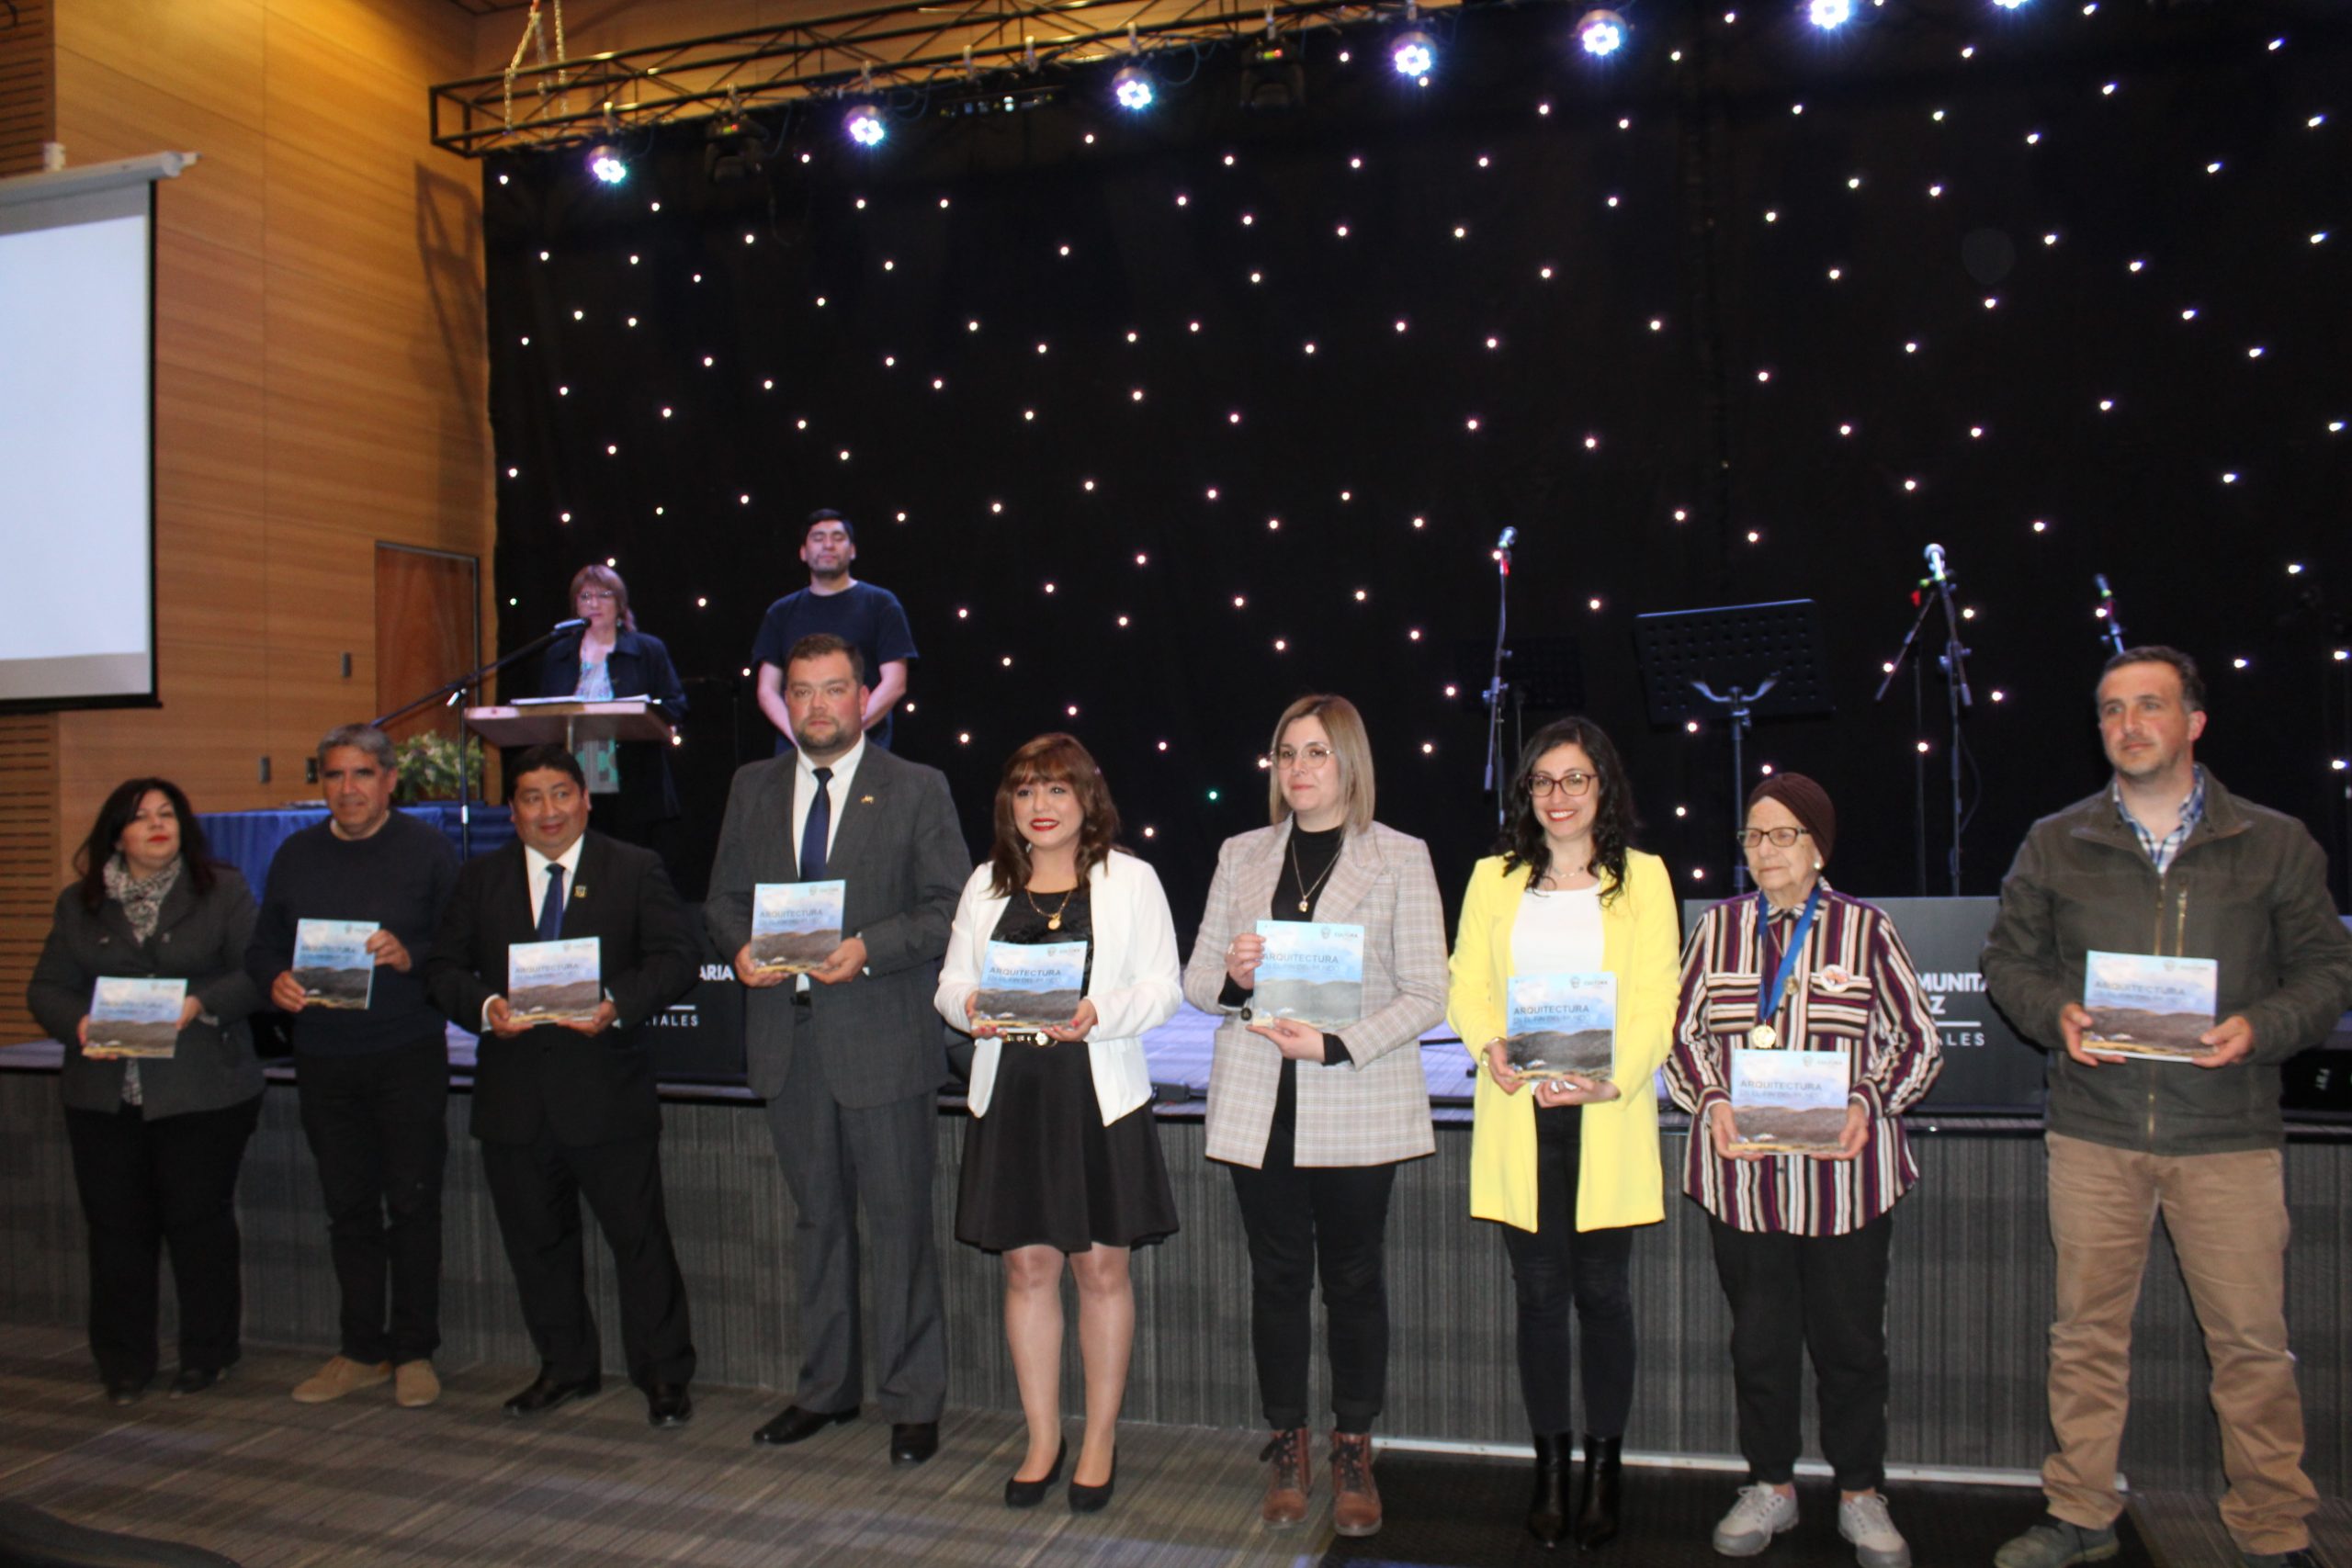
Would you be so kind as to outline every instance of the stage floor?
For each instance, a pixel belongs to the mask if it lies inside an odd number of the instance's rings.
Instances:
[[[528,1377],[520,1366],[444,1366],[445,1398],[432,1410],[399,1411],[381,1389],[321,1407],[293,1404],[286,1391],[316,1364],[313,1354],[255,1348],[216,1392],[181,1402],[155,1393],[122,1411],[104,1402],[75,1330],[47,1326],[0,1326],[0,1497],[80,1525],[198,1545],[254,1568],[335,1565],[531,1564],[601,1568],[655,1562],[720,1565],[1081,1563],[1143,1568],[1267,1568],[1321,1561],[1442,1566],[1559,1561],[1523,1536],[1524,1461],[1384,1450],[1377,1462],[1391,1523],[1360,1543],[1333,1537],[1325,1483],[1306,1527],[1278,1536],[1258,1527],[1256,1433],[1133,1425],[1123,1427],[1118,1494],[1102,1514],[1073,1517],[1057,1497],[1033,1513],[1004,1510],[1000,1489],[1022,1452],[1017,1416],[950,1410],[936,1459],[916,1470],[893,1470],[884,1460],[887,1428],[874,1414],[787,1450],[754,1449],[748,1435],[780,1405],[774,1393],[699,1386],[694,1423],[679,1431],[650,1430],[637,1393],[614,1382],[601,1397],[526,1423],[503,1418],[498,1404]],[[1728,1473],[1629,1466],[1625,1530],[1606,1559],[1628,1568],[1699,1568],[1717,1562],[1704,1533],[1738,1481]],[[1992,1543],[2035,1517],[2039,1498],[2029,1489],[1894,1483],[1888,1493],[1923,1565],[1954,1568],[1987,1560]],[[2132,1509],[2138,1540],[2119,1568],[2184,1568],[2230,1560],[2204,1499],[2142,1495]],[[1837,1538],[1826,1483],[1804,1483],[1804,1521],[1769,1554],[1780,1568],[1845,1568],[1852,1554]],[[2352,1543],[2352,1506],[2331,1500],[2315,1521],[2320,1547],[2340,1562]]]

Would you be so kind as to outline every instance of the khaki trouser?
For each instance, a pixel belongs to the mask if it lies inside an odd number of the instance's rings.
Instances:
[[[2211,1369],[2211,1399],[2220,1424],[2228,1490],[2219,1512],[2243,1551],[2276,1554],[2309,1546],[2305,1519],[2316,1506],[2316,1491],[2301,1469],[2303,1425],[2283,1314],[2284,1261],[2289,1232],[2280,1150],[2165,1158],[2052,1134],[2047,1136],[2049,1213],[2056,1257],[2057,1314],[2051,1332],[2050,1414],[2057,1447],[2042,1470],[2051,1513],[2090,1529],[2109,1526],[2124,1508],[2114,1483],[2129,1398],[2131,1331],[2155,1213],[2163,1214],[2205,1339]]]

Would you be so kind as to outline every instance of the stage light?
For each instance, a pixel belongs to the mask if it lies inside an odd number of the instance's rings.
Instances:
[[[601,142],[590,147],[586,156],[586,166],[595,179],[607,186],[617,186],[626,180],[628,172],[627,164],[616,148],[609,142]]]
[[[1113,90],[1116,102],[1123,108],[1135,113],[1151,107],[1156,99],[1156,90],[1150,76],[1140,64],[1129,64],[1120,69],[1113,77]]]
[[[1427,31],[1415,26],[1399,34],[1392,42],[1390,55],[1393,67],[1400,74],[1416,80],[1427,77],[1434,68],[1436,53],[1434,41]]]
[[[768,152],[764,130],[741,111],[740,99],[731,95],[725,110],[712,118],[706,133],[704,165],[706,177],[715,184],[729,184],[757,178],[763,174]]]
[[[873,105],[862,104],[851,109],[843,120],[844,130],[851,140],[862,147],[872,148],[880,144],[888,137],[888,128],[880,112]]]
[[[1833,30],[1848,23],[1852,17],[1852,0],[1807,0],[1806,17],[1814,26],[1824,30]]]
[[[2002,9],[2014,11],[2022,7],[2029,0],[1994,0],[1995,5]]]
[[[1618,51],[1623,46],[1628,29],[1622,17],[1611,10],[1597,9],[1586,14],[1577,28],[1577,39],[1587,53],[1597,58],[1606,57]]]

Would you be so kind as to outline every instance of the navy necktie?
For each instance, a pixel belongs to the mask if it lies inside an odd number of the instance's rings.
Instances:
[[[546,890],[537,921],[537,939],[548,942],[560,938],[564,903],[564,868],[560,863],[548,863]]]
[[[820,767],[812,770],[816,787],[804,825],[798,861],[799,874],[802,881],[822,880],[825,874],[830,830],[831,810],[829,782],[832,775],[830,768]]]

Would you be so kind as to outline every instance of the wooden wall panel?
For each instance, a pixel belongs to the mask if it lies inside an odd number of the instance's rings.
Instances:
[[[49,0],[13,0],[6,19],[0,21],[0,176],[35,171],[41,166],[41,143],[54,137],[56,94],[52,6]]]
[[[55,787],[58,722],[52,715],[0,715],[0,1039],[15,1042],[42,1035],[23,1005],[26,987],[50,925],[54,896],[62,884],[61,831]]]
[[[69,820],[134,765],[172,773],[206,809],[257,806],[306,795],[301,763],[325,727],[374,712],[373,547],[379,539],[489,556],[492,519],[477,166],[433,150],[425,139],[424,86],[467,70],[474,23],[454,7],[400,0],[78,0],[58,42],[62,138],[76,164],[175,147],[204,157],[159,197],[157,495],[162,709],[72,714],[61,718],[57,790]],[[266,754],[276,776],[261,784],[256,764]]]

